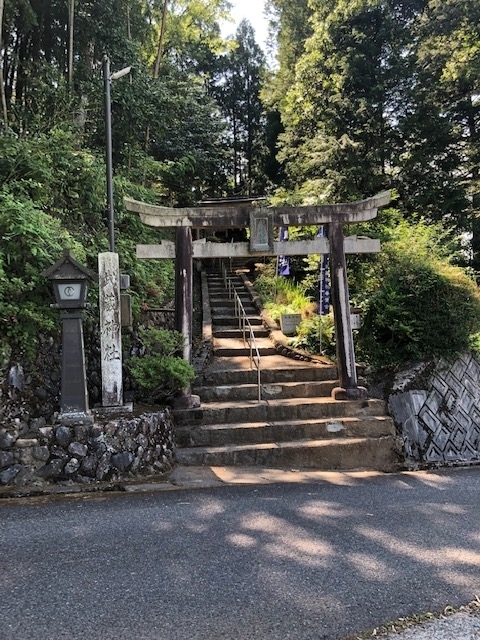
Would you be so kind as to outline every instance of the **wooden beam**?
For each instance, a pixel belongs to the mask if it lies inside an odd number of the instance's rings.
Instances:
[[[238,207],[226,206],[175,208],[163,207],[142,202],[129,198],[124,199],[127,210],[139,214],[143,224],[154,227],[177,227],[181,226],[196,228],[248,228],[250,224],[250,214],[255,204],[251,203]],[[371,220],[376,217],[378,208],[387,205],[390,200],[390,191],[386,191],[364,200],[350,203],[329,204],[314,206],[294,206],[268,207],[268,211],[272,216],[274,226],[297,226],[325,224],[330,222],[351,223]]]

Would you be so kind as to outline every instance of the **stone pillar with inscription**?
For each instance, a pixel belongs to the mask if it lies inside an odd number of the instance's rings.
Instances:
[[[101,361],[102,379],[102,404],[104,409],[113,408],[123,408],[122,346],[121,338],[120,296],[119,279],[120,279],[118,254],[111,252],[98,254],[99,272],[99,296],[100,318]]]

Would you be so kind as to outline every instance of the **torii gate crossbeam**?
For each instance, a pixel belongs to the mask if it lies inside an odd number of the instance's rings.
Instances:
[[[198,229],[215,228],[248,228],[250,224],[250,217],[252,210],[266,210],[272,217],[273,226],[304,226],[326,224],[331,222],[348,223],[368,221],[376,217],[378,208],[387,205],[390,200],[390,192],[386,191],[364,200],[348,203],[329,204],[313,206],[293,206],[261,207],[258,203],[235,206],[172,208],[153,205],[129,198],[124,199],[125,205],[128,211],[138,213],[143,223],[153,227],[190,227]]]

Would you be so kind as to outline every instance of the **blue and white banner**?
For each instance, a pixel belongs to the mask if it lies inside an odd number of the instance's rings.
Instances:
[[[290,276],[290,261],[288,256],[281,255],[278,259],[278,275],[283,276]],[[288,227],[281,227],[279,237],[280,242],[288,241]]]
[[[329,254],[323,254],[320,259],[319,266],[319,276],[318,299],[318,311],[319,315],[328,315],[330,308],[330,293],[329,270]],[[317,237],[327,238],[327,235],[325,225],[319,227],[317,234]]]

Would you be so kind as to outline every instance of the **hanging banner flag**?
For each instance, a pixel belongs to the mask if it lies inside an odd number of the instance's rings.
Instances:
[[[319,268],[318,306],[318,311],[319,315],[328,315],[330,308],[330,294],[329,271],[329,254],[323,254],[320,259]],[[321,225],[318,230],[317,237],[327,238],[326,230],[324,225]]]
[[[290,261],[288,257],[281,255],[278,259],[277,273],[281,276],[290,276]],[[281,227],[279,237],[280,242],[288,241],[288,227]]]

